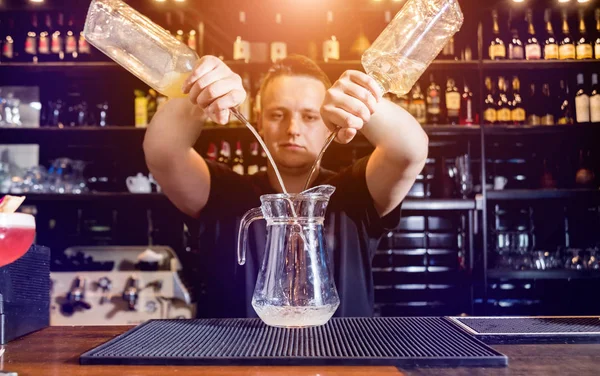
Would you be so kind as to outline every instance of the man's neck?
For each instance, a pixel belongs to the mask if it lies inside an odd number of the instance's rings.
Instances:
[[[303,191],[305,183],[309,176],[310,170],[300,172],[297,170],[293,171],[283,168],[279,168],[280,173],[286,189],[288,193],[299,193]],[[278,192],[283,192],[275,172],[273,168],[269,165],[267,170],[267,174],[270,185]],[[320,170],[320,165],[313,175],[310,182],[309,187],[315,182]]]

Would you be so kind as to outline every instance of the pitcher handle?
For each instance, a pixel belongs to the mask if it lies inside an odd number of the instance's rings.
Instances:
[[[241,220],[238,235],[238,244],[237,249],[238,261],[239,265],[244,265],[246,260],[246,252],[248,233],[248,229],[251,223],[259,219],[264,219],[262,213],[260,206],[259,208],[254,208],[245,213]]]

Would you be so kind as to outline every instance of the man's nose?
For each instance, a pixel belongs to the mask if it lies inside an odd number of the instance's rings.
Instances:
[[[288,124],[287,133],[290,135],[296,136],[300,135],[300,130],[301,126],[300,122],[297,118],[296,116],[291,116]]]

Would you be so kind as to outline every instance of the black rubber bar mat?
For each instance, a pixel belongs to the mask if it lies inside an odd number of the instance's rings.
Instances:
[[[537,317],[453,317],[447,318],[453,323],[475,337],[488,344],[511,343],[535,344],[540,343],[600,343],[600,317],[562,317],[541,316]]]
[[[81,355],[80,363],[86,365],[94,364],[117,365],[392,365],[401,367],[432,366],[507,366],[507,358],[461,330],[443,318],[428,317],[412,318],[333,318],[325,326],[291,329],[268,327],[258,319],[151,320]]]

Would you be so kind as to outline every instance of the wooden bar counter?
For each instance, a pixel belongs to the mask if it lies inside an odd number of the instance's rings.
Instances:
[[[167,375],[179,375],[226,376],[231,375],[254,376],[343,376],[432,375],[460,376],[465,375],[526,375],[530,376],[565,375],[600,375],[600,344],[502,345],[495,345],[495,349],[509,357],[509,366],[505,368],[420,368],[401,370],[394,367],[363,367],[349,366],[345,367],[303,366],[278,367],[205,366],[201,367],[183,366],[172,367],[160,366],[81,366],[78,362],[79,355],[129,329],[125,326],[109,327],[50,327],[14,341],[4,346],[4,353],[0,359],[0,369],[4,372],[15,372],[20,376],[75,376],[116,375],[120,376]]]

